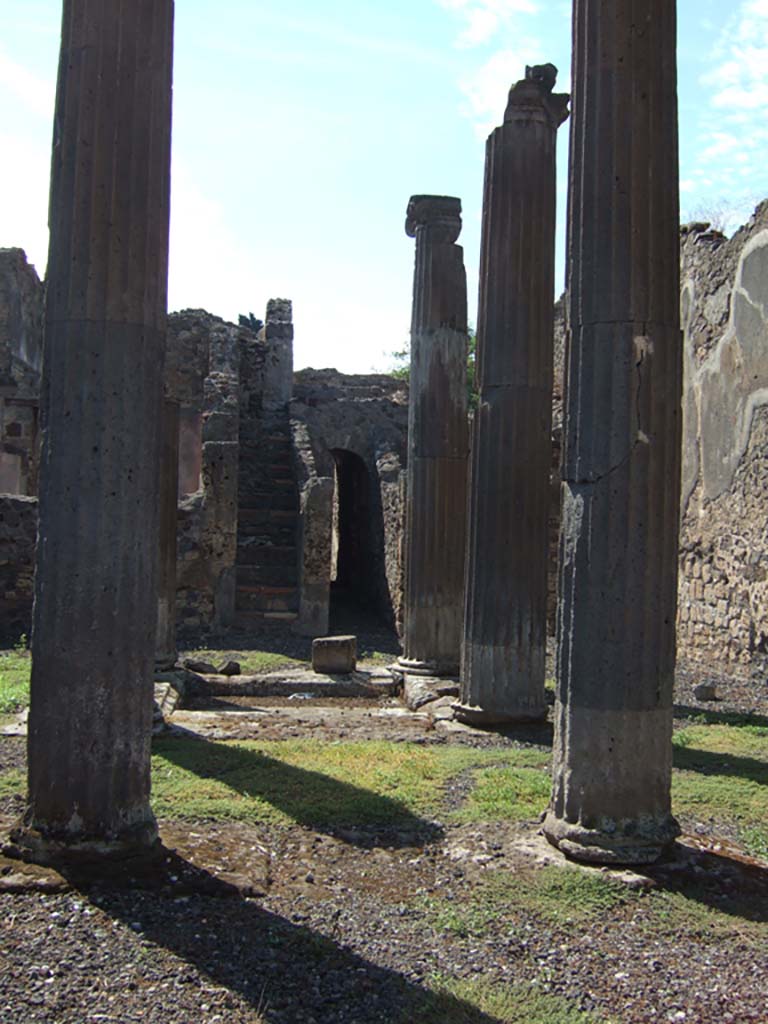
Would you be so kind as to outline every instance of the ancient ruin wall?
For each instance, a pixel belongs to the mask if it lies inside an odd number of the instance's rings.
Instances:
[[[28,263],[23,249],[0,249],[0,492],[34,495],[37,489],[38,402],[42,356],[44,289],[33,266]]]
[[[31,612],[33,597],[34,558],[37,530],[37,499],[33,497],[0,495],[0,638],[4,641],[16,641],[23,634],[29,636],[31,625]]]
[[[678,634],[679,658],[710,668],[745,674],[764,670],[768,661],[768,332],[768,203],[763,203],[750,222],[728,241],[705,225],[690,225],[682,231],[682,315],[685,338],[684,430]]]
[[[402,503],[401,474],[405,462],[408,410],[407,386],[401,381],[386,375],[346,375],[331,369],[305,369],[294,374],[294,390],[290,410],[295,452],[299,455],[297,468],[304,535],[313,542],[310,549],[304,541],[309,560],[304,566],[305,581],[313,587],[306,597],[311,603],[322,597],[318,587],[322,573],[329,572],[331,561],[331,539],[327,515],[330,498],[327,485],[334,479],[333,451],[348,452],[362,459],[367,469],[370,486],[369,500],[374,556],[369,584],[378,610],[395,625],[402,621]],[[307,605],[307,622],[317,619],[318,612]],[[313,504],[318,504],[314,523],[311,517]]]

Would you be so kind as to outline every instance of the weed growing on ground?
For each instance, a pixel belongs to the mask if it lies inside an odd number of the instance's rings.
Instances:
[[[676,891],[655,891],[650,894],[646,904],[649,912],[642,925],[649,933],[679,939],[681,935],[689,935],[692,941],[717,943],[737,939],[748,942],[754,942],[764,947],[768,939],[768,898],[756,895],[748,898],[743,894],[734,895],[724,891],[709,889],[697,884],[689,884]]]
[[[545,810],[550,796],[551,780],[549,771],[546,767],[547,755],[535,749],[510,752],[515,765],[495,766],[481,769],[475,773],[475,785],[461,808],[452,815],[454,819],[466,823],[475,822],[479,823],[509,820],[524,820],[535,819]]]
[[[501,753],[460,747],[421,747],[405,744],[378,742],[329,742],[310,740],[271,742],[216,743],[200,740],[170,737],[155,741],[153,763],[153,805],[158,816],[191,819],[232,819],[246,821],[294,821],[323,828],[347,825],[425,827],[424,817],[439,813],[445,785],[452,776],[470,767],[497,762]]]
[[[733,725],[695,725],[676,733],[673,739],[674,771],[672,785],[673,809],[676,814],[707,820],[715,819],[730,823],[735,829],[748,852],[756,856],[768,855],[768,728],[762,725],[745,724]]]
[[[423,902],[432,927],[442,931],[448,931],[460,937],[483,937],[500,921],[509,932],[521,912],[543,919],[552,924],[576,923],[580,925],[614,911],[620,906],[639,899],[639,895],[622,884],[599,873],[587,872],[575,867],[548,866],[524,874],[502,870],[488,872],[468,893],[465,900],[429,898]]]
[[[217,667],[230,660],[236,661],[240,664],[242,674],[259,674],[283,669],[306,668],[307,662],[272,651],[250,650],[240,650],[236,651],[219,649],[203,648],[184,652],[183,657],[207,661]]]
[[[12,650],[0,651],[0,714],[12,714],[21,710],[29,704],[29,683],[31,664],[29,652],[26,648],[26,638],[22,637]]]
[[[450,979],[439,975],[430,979],[429,984],[431,991],[418,1009],[417,1020],[422,1024],[491,1024],[555,1024],[610,1024],[605,1017],[584,1013],[564,998],[538,990],[534,985],[519,983],[508,985],[496,984],[483,979],[475,980]],[[447,1005],[447,1000],[457,1000],[455,1014]]]

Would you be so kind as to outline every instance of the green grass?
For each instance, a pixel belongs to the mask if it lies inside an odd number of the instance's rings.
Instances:
[[[674,770],[672,783],[673,809],[676,814],[712,821],[719,820],[735,828],[743,845],[752,855],[765,857],[768,853],[768,727],[760,725],[701,724],[692,726],[676,733],[673,738]]]
[[[283,654],[269,651],[249,650],[242,650],[238,651],[206,648],[183,652],[180,657],[197,659],[207,661],[218,667],[228,660],[234,660],[240,664],[242,674],[259,674],[283,668],[295,668],[302,667],[306,668],[308,662],[290,657]]]
[[[763,894],[755,894],[748,897],[743,894],[734,895],[718,889],[706,889],[702,886],[689,884],[677,891],[655,891],[650,894],[645,905],[650,912],[641,926],[654,935],[661,935],[678,940],[684,935],[696,942],[720,942],[737,939],[754,942],[768,949],[768,900]]]
[[[11,769],[4,772],[0,773],[0,798],[4,798],[17,795],[22,795],[26,793],[26,773],[18,769]]]
[[[158,816],[187,819],[228,819],[254,822],[293,821],[316,827],[347,825],[423,825],[422,816],[440,813],[446,784],[451,777],[472,766],[487,764],[499,759],[499,752],[453,747],[430,748],[383,742],[334,743],[312,740],[269,742],[218,743],[182,738],[165,738],[155,741],[153,761],[153,806]]]
[[[407,1024],[417,1020],[419,1024],[589,1024],[608,1023],[605,1018],[581,1012],[564,998],[537,990],[535,986],[523,983],[507,985],[495,984],[482,979],[464,980],[435,976],[429,982],[430,993],[426,995],[421,1006],[414,1008],[416,1014],[401,1022]]]
[[[524,874],[501,870],[488,872],[462,900],[430,897],[422,902],[431,924],[438,931],[448,931],[461,938],[471,937],[482,938],[500,921],[508,932],[521,912],[556,925],[575,924],[582,927],[590,921],[613,912],[619,907],[639,898],[638,894],[622,884],[599,873],[586,872],[574,867],[547,866]]]
[[[513,764],[482,768],[475,773],[475,784],[461,808],[452,815],[454,819],[464,823],[535,819],[545,810],[550,796],[551,780],[547,764],[547,753],[534,749],[521,749],[507,752]]]
[[[0,714],[14,714],[29,705],[29,681],[31,665],[29,653],[20,645],[10,651],[0,651]]]

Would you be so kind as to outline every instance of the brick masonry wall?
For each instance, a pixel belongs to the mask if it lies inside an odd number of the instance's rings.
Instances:
[[[34,558],[37,529],[37,499],[32,497],[0,495],[0,638],[4,641],[15,641],[23,634],[29,635],[31,624],[31,614],[33,595]]]
[[[683,504],[681,520],[678,631],[678,658],[708,671],[763,676],[768,666],[768,385],[768,204],[761,204],[752,220],[729,241],[704,225],[691,225],[682,233],[682,307],[685,344],[683,479]]]

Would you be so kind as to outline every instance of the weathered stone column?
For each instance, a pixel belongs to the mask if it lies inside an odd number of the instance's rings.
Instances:
[[[453,675],[457,674],[462,630],[468,441],[466,369],[467,355],[467,316],[466,283],[462,248],[454,244],[461,230],[461,200],[437,196],[412,196],[407,209],[406,233],[417,240],[412,310],[405,548],[404,653],[400,663],[409,674]]]
[[[42,408],[43,434],[29,735],[29,799],[25,828],[15,838],[31,857],[43,860],[65,853],[146,850],[156,839],[156,824],[149,804],[153,674],[156,629],[160,446],[167,291],[173,20],[173,0],[65,0],[54,134]]]
[[[545,692],[546,620],[553,372],[555,203],[556,195],[556,132],[567,115],[568,96],[551,94],[557,72],[552,65],[528,70],[528,77],[511,88],[503,125],[492,132],[487,144],[477,349],[479,404],[474,418],[465,624],[461,680],[461,702],[454,708],[458,719],[484,725],[541,718],[546,714]]]
[[[157,631],[155,655],[156,668],[169,669],[175,664],[177,656],[176,635],[176,588],[179,445],[179,402],[165,398],[163,409],[160,466],[160,497]]]
[[[679,241],[676,83],[676,13],[674,0],[637,0],[632,4],[599,4],[576,0],[574,12],[574,105],[570,181],[570,330],[565,420],[558,683],[553,797],[545,825],[546,835],[568,855],[589,861],[640,863],[654,860],[679,831],[670,811],[672,699],[674,673],[680,468],[682,343],[679,316]]]

